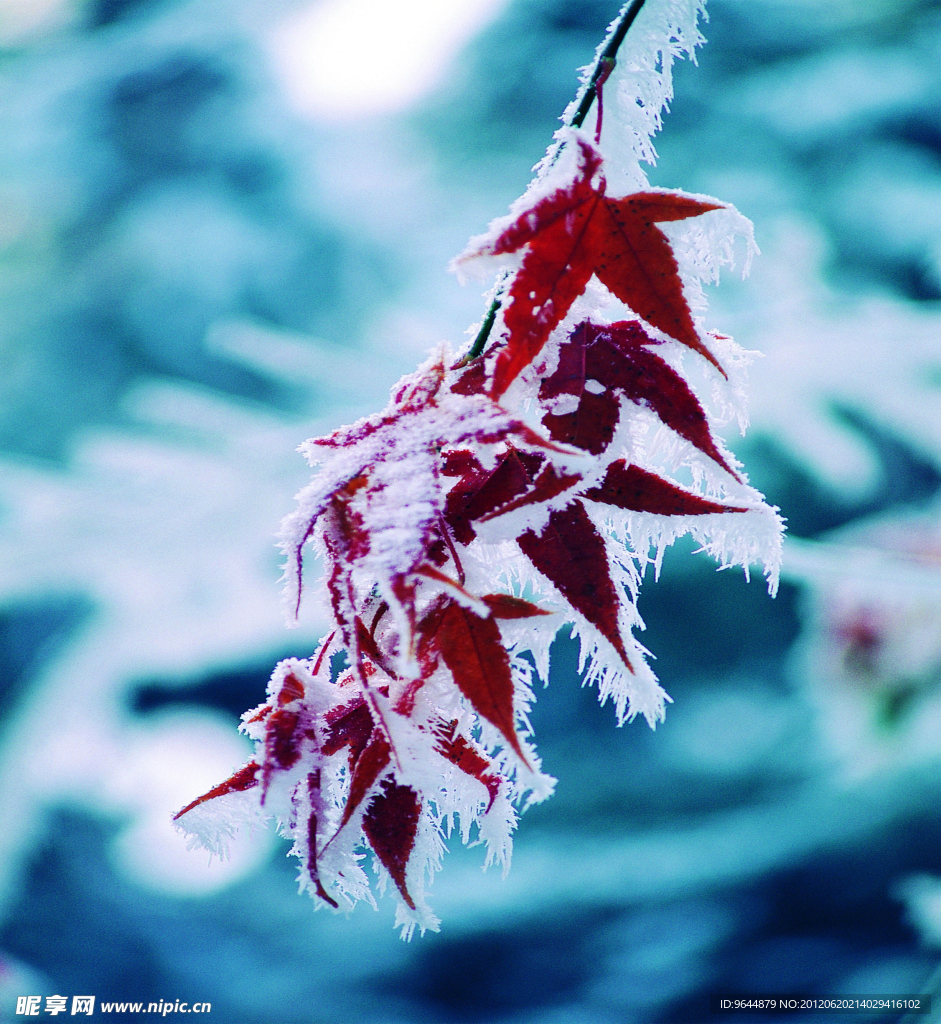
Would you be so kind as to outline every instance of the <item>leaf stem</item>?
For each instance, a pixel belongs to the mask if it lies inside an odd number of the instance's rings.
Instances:
[[[597,94],[599,81],[606,79],[612,68],[618,51],[628,31],[644,4],[645,0],[633,0],[616,26],[604,50],[596,61],[584,93],[578,106],[568,123],[572,127],[581,127]]]
[[[501,297],[497,296],[493,300],[482,323],[481,327],[470,351],[461,364],[469,363],[481,355],[493,326],[497,313],[501,307]]]
[[[578,106],[568,122],[569,127],[579,128],[583,122],[596,98],[600,101],[599,90],[614,68],[617,53],[627,33],[644,4],[645,0],[634,0],[625,9],[602,53],[598,56]],[[475,360],[482,354],[502,304],[502,296],[499,289],[485,316],[471,349],[458,365],[463,366]],[[599,135],[600,133],[600,111],[599,113]]]

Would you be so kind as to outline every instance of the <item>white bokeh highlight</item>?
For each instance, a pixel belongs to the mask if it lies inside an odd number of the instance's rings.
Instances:
[[[409,105],[434,88],[461,47],[499,13],[506,0],[411,0],[394,4],[383,0],[322,0],[293,12],[270,34],[269,49],[277,76],[296,110],[315,118],[329,120],[396,111]]]

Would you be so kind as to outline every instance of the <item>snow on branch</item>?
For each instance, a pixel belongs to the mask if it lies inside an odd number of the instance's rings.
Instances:
[[[319,903],[342,909],[373,898],[372,877],[395,893],[403,935],[439,927],[424,895],[451,833],[486,846],[486,862],[508,866],[518,811],[550,795],[555,781],[542,772],[527,717],[535,675],[547,680],[550,646],[559,627],[568,622],[581,642],[582,672],[615,707],[619,724],[641,713],[652,726],[663,717],[666,700],[632,631],[642,625],[635,605],[644,568],[680,535],[691,532],[722,565],[762,563],[772,592],[776,585],[783,526],[713,431],[716,415],[682,368],[686,356],[727,406],[743,356],[730,339],[703,331],[699,283],[729,262],[736,233],[753,246],[748,222],[720,200],[657,188],[623,193],[610,182],[636,178],[670,91],[670,61],[698,43],[699,2],[649,0],[637,17],[606,87],[617,91],[594,135],[578,128],[562,128],[530,191],[456,259],[457,268],[501,265],[509,271],[489,344],[480,355],[441,348],[395,386],[384,411],[301,446],[317,471],[282,526],[286,600],[292,617],[301,607],[305,551],[312,548],[323,561],[333,629],[310,658],[283,661],[272,675],[266,703],[245,716],[242,728],[257,744],[253,761],[177,814],[179,825],[219,853],[247,814],[276,819],[301,863],[301,883]],[[661,225],[683,225],[672,237]]]

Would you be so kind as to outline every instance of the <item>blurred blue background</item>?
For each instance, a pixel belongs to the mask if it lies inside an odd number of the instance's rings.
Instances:
[[[14,1020],[17,994],[95,994],[100,1000],[205,1000],[223,1024],[527,1022],[543,1024],[716,1021],[708,1000],[715,992],[917,992],[936,968],[941,940],[941,7],[937,0],[712,0],[698,67],[682,63],[651,181],[729,200],[754,221],[763,254],[747,282],[728,279],[712,292],[709,325],[764,353],[751,368],[749,436],[728,438],[756,484],[789,520],[784,582],[777,599],[679,545],[640,597],[656,671],[675,701],[656,734],[640,722],[621,729],[577,679],[574,645],[559,637],[551,685],[539,694],[532,725],[557,795],[524,816],[509,877],[480,873],[480,851],[453,847],[431,892],[443,931],[403,945],[392,927],[391,902],[338,918],[298,896],[286,845],[270,834],[246,835],[227,862],[210,865],[169,827],[170,814],[246,759],[237,715],[260,701],[275,659],[309,654],[323,622],[313,613],[292,633],[282,626],[274,532],[308,475],[295,445],[383,405],[390,385],[442,337],[457,343],[484,309],[480,296],[444,272],[448,260],[522,191],[615,8],[598,0],[491,0],[429,7],[405,2],[373,11],[374,42],[361,0],[3,0],[0,24],[0,1020]]]

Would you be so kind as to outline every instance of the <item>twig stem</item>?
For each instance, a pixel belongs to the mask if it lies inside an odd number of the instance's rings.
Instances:
[[[593,103],[599,96],[599,89],[610,74],[615,64],[617,53],[628,31],[644,4],[645,0],[634,0],[625,10],[603,51],[596,60],[584,92],[578,105],[568,122],[569,127],[581,127]],[[465,365],[479,357],[483,351],[503,301],[499,289],[489,308],[476,338],[466,357],[461,361],[461,365]]]
[[[628,31],[644,4],[645,0],[633,0],[622,16],[604,50],[596,61],[583,96],[568,125],[577,128],[582,125],[597,95],[599,79],[606,78],[612,67],[619,49]]]

